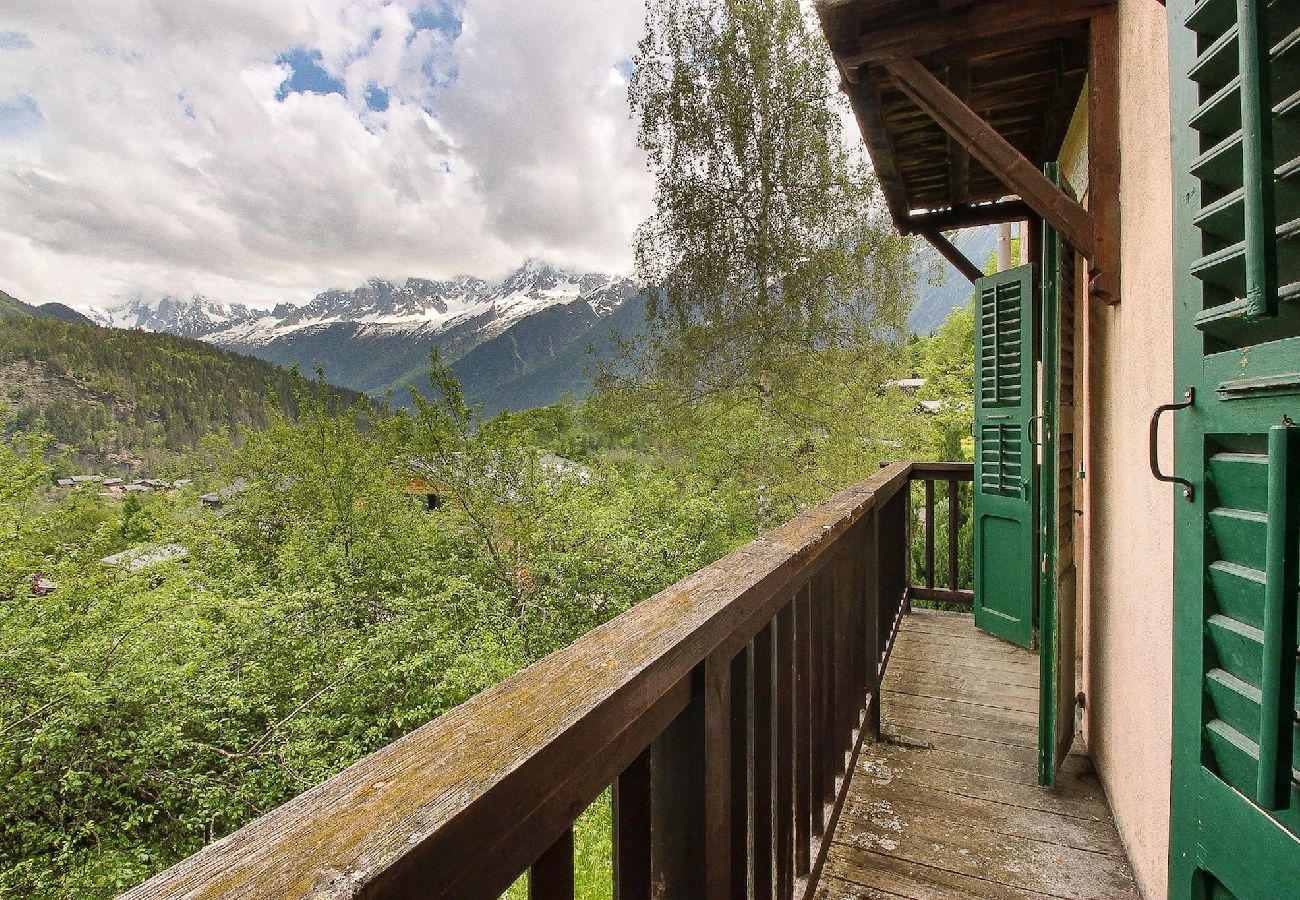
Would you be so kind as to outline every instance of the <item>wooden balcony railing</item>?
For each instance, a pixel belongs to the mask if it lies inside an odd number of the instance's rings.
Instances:
[[[531,898],[573,898],[573,822],[608,786],[613,786],[613,895],[621,900],[656,897],[812,897],[861,742],[879,731],[879,688],[908,596],[909,484],[919,478],[932,498],[934,479],[970,479],[969,471],[899,462],[659,594],[129,892],[126,898],[497,898],[526,870]]]
[[[973,590],[961,588],[959,568],[961,541],[961,508],[960,483],[973,483],[973,463],[918,462],[912,464],[911,479],[923,484],[924,500],[924,558],[922,569],[923,584],[908,586],[908,600],[917,599],[971,606],[974,600]],[[946,587],[937,587],[935,551],[936,526],[936,483],[946,483],[947,556],[946,565]]]

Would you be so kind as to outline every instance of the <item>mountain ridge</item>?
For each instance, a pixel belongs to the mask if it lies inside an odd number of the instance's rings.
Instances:
[[[320,366],[327,379],[377,397],[392,396],[396,404],[410,403],[406,387],[426,388],[433,349],[461,381],[467,399],[482,406],[485,415],[555,402],[565,392],[580,396],[589,389],[591,357],[584,350],[593,345],[610,354],[614,345],[605,326],[612,323],[625,338],[644,329],[644,303],[634,303],[632,313],[619,315],[639,294],[634,282],[627,277],[562,269],[538,260],[530,260],[497,282],[466,275],[440,281],[414,277],[398,280],[372,278],[354,289],[327,289],[303,305],[279,304],[267,311],[196,296],[187,301],[169,297],[97,308],[91,313],[101,325],[189,336],[229,350],[310,372]],[[529,374],[544,371],[540,386],[527,384]]]

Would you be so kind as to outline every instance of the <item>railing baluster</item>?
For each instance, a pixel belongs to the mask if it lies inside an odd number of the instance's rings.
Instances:
[[[865,599],[865,573],[861,542],[864,531],[861,522],[843,536],[850,567],[851,600],[853,629],[849,636],[851,663],[850,675],[854,706],[853,724],[857,725],[857,714],[862,707],[863,689],[866,679],[866,635],[868,628]]]
[[[704,687],[704,765],[705,813],[704,842],[705,896],[711,900],[730,900],[731,886],[732,773],[730,756],[732,747],[731,682],[731,659],[716,652],[705,660]]]
[[[913,565],[911,557],[914,526],[911,489],[913,482],[909,481],[907,489],[901,491],[904,520],[903,524],[904,536],[905,558],[903,562],[905,577],[907,586],[912,583]],[[909,593],[905,599],[905,608],[907,612],[911,612],[911,598]],[[877,509],[877,519],[879,519],[879,513]]]
[[[882,570],[879,557],[881,551],[879,539],[882,510],[873,510],[864,521],[861,541],[864,577],[864,610],[867,622],[865,641],[866,668],[864,688],[870,699],[864,726],[870,739],[878,741],[880,734],[880,690],[879,667],[883,639],[882,631],[885,621],[881,600],[880,579]]]
[[[675,897],[696,894],[705,882],[704,859],[704,707],[704,692],[699,678],[701,666],[692,673],[692,700],[653,743],[651,751],[651,881],[658,895]]]
[[[770,622],[755,636],[753,648],[754,671],[753,688],[754,692],[753,763],[752,775],[753,793],[753,887],[755,897],[770,898],[772,894],[772,744],[773,718],[772,711],[773,689],[773,628]]]
[[[574,900],[574,833],[571,825],[530,868],[528,880],[528,900]]]
[[[651,870],[651,754],[649,748],[639,755],[613,784],[613,860],[614,900],[650,900]]]
[[[925,585],[927,589],[933,590],[935,586],[935,561],[934,546],[935,530],[934,525],[935,497],[934,484],[933,480],[928,479],[924,482],[925,500]]]
[[[824,780],[825,742],[825,631],[824,627],[825,603],[824,577],[820,572],[809,581],[809,636],[810,658],[809,663],[810,703],[808,712],[810,745],[809,768],[810,810],[813,833],[820,838],[824,832],[824,813],[822,797]]]
[[[731,774],[731,828],[730,897],[734,900],[745,900],[748,895],[749,851],[749,773],[751,759],[748,745],[749,741],[751,661],[750,647],[747,643],[737,654],[731,662]]]
[[[821,625],[822,657],[822,708],[821,733],[822,767],[819,803],[832,803],[837,772],[836,757],[838,742],[835,728],[837,687],[835,667],[837,643],[834,639],[836,631],[836,580],[834,576],[835,560],[831,560],[820,575],[822,590],[820,600],[822,611]]]
[[[794,601],[794,706],[793,710],[794,732],[794,813],[795,819],[794,842],[794,870],[797,877],[807,875],[810,864],[810,850],[809,846],[811,821],[810,786],[811,754],[810,750],[811,704],[811,612],[810,605],[811,585],[809,581],[797,594]]]
[[[954,591],[958,589],[958,544],[960,532],[959,517],[958,484],[957,480],[948,480],[948,589]]]
[[[839,551],[835,562],[836,629],[833,633],[836,649],[836,675],[835,679],[837,702],[835,775],[839,775],[843,771],[845,755],[852,747],[854,721],[859,701],[856,695],[851,660],[853,625],[853,583],[851,567],[851,555],[845,545]]]
[[[792,755],[793,733],[793,709],[794,598],[780,612],[777,617],[776,678],[775,816],[776,897],[787,900],[793,897],[793,780],[794,776]]]

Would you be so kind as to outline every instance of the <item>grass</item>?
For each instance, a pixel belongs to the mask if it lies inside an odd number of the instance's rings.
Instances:
[[[575,897],[579,900],[612,900],[612,816],[610,792],[606,789],[583,813],[574,824],[575,858]],[[524,873],[504,896],[505,900],[527,900],[528,875]]]

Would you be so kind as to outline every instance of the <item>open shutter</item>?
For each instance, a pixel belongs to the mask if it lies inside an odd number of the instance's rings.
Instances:
[[[1042,785],[1052,785],[1074,738],[1076,695],[1076,572],[1074,561],[1074,345],[1075,255],[1050,225],[1045,223],[1043,246],[1042,344],[1042,460],[1039,491],[1040,501],[1040,663],[1039,780]],[[1045,173],[1059,184],[1057,163],[1048,163]]]
[[[978,280],[979,330],[976,351],[976,451],[974,497],[975,617],[977,626],[1001,638],[1029,648],[1033,643],[1033,607],[1036,581],[1034,500],[1035,470],[1029,423],[1034,411],[1033,266],[1024,266]]]
[[[1175,473],[1190,482],[1190,500],[1178,491],[1175,503],[1174,728],[1170,897],[1252,897],[1294,896],[1300,880],[1300,742],[1297,737],[1297,593],[1300,589],[1300,429],[1300,323],[1300,14],[1300,4],[1289,0],[1170,0],[1171,96],[1174,136],[1176,393],[1191,391],[1192,406],[1176,413]]]

